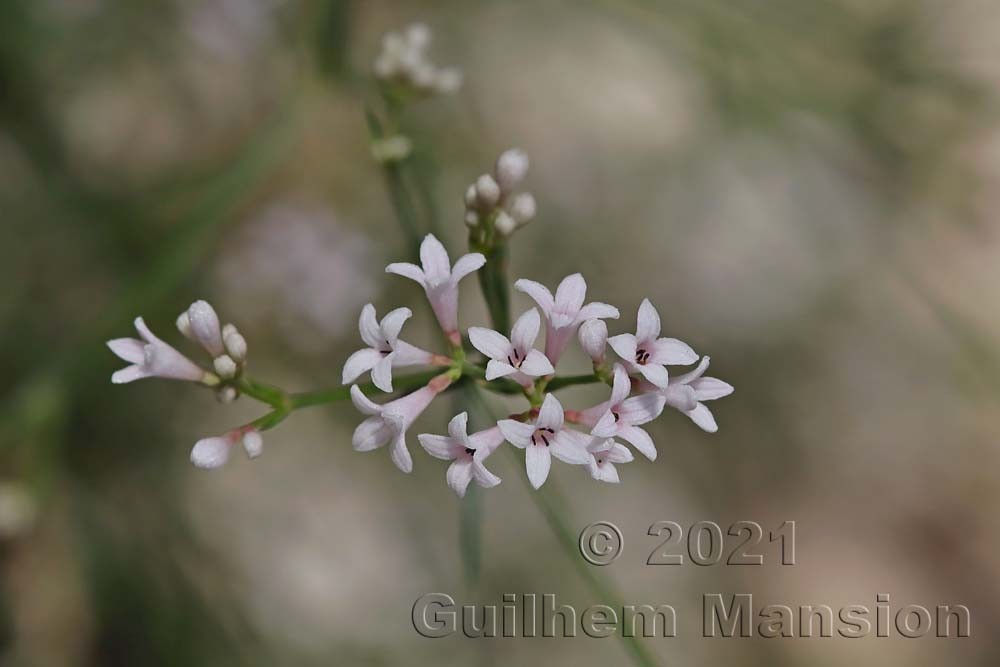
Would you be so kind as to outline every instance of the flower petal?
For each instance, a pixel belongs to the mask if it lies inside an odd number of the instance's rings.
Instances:
[[[474,458],[479,461],[483,460],[493,453],[505,440],[505,436],[497,426],[475,433],[470,436],[471,445],[475,451]]]
[[[502,361],[506,361],[508,356],[512,353],[510,341],[504,336],[498,332],[482,327],[470,327],[468,333],[470,341],[475,348],[489,358]]]
[[[393,441],[391,449],[391,459],[396,466],[404,473],[410,473],[412,470],[412,458],[406,446],[404,432],[399,432]]]
[[[418,283],[425,288],[427,284],[423,270],[419,267],[411,263],[391,263],[386,268],[386,272],[406,277]]]
[[[366,419],[357,426],[352,436],[352,446],[355,451],[364,452],[373,450],[383,446],[389,441],[393,434],[392,428],[380,417],[373,416]]]
[[[342,383],[347,384],[352,382],[362,374],[373,369],[378,362],[382,359],[381,353],[374,349],[369,348],[365,348],[352,353],[345,363],[342,373]]]
[[[564,421],[564,412],[561,404],[554,394],[549,393],[546,396],[540,408],[535,427],[537,429],[549,428],[557,432],[562,429]]]
[[[620,417],[616,419],[614,413],[608,409],[592,428],[591,433],[594,436],[600,438],[610,438],[617,434],[619,426]]]
[[[533,349],[528,352],[526,357],[522,362],[519,370],[526,375],[533,377],[539,377],[551,374],[555,372],[553,365],[547,357],[539,351]]]
[[[460,497],[464,497],[467,488],[473,477],[473,461],[470,459],[456,459],[449,467],[446,474],[446,480],[450,488]]]
[[[577,323],[592,319],[618,319],[620,315],[619,309],[611,305],[600,302],[592,302],[583,306],[580,310],[576,318]]]
[[[460,446],[465,448],[470,446],[469,437],[467,433],[468,417],[468,412],[461,412],[453,417],[448,424],[448,429],[450,437]]]
[[[710,357],[704,356],[695,369],[684,374],[673,378],[671,384],[677,383],[688,384],[703,376],[709,365],[710,361]]]
[[[631,392],[631,381],[627,372],[621,364],[615,364],[613,371],[613,383],[611,396],[608,403],[612,406],[618,406],[628,397]]]
[[[548,319],[554,307],[554,298],[549,290],[543,285],[535,281],[524,279],[520,279],[515,282],[515,289],[526,294],[536,302]]]
[[[371,415],[381,415],[382,407],[369,399],[362,391],[358,385],[352,385],[350,392],[352,402],[357,409],[364,414]]]
[[[427,234],[420,245],[420,257],[425,279],[429,285],[438,285],[448,280],[451,272],[451,264],[446,250],[439,240],[432,234]]]
[[[151,375],[142,369],[140,365],[133,364],[117,371],[112,374],[111,380],[113,384],[124,384],[151,376]]]
[[[144,359],[144,345],[141,340],[130,338],[120,338],[107,341],[107,345],[111,351],[121,359],[132,364],[141,364]]]
[[[606,460],[599,464],[595,461],[590,466],[590,471],[593,479],[608,483],[620,483],[620,479],[616,468],[613,463]]]
[[[698,403],[694,409],[685,413],[701,428],[705,431],[710,433],[714,433],[718,431],[718,427],[713,415],[707,406],[702,403]]]
[[[417,437],[420,444],[430,455],[436,458],[444,460],[451,460],[455,458],[455,448],[453,440],[450,437],[430,434],[419,434]]]
[[[666,403],[666,397],[659,393],[649,393],[627,399],[621,404],[619,412],[622,422],[633,426],[645,424],[655,419],[662,413]]]
[[[525,448],[531,444],[531,436],[534,434],[535,426],[514,420],[507,419],[498,421],[497,425],[506,440],[518,448]]]
[[[637,340],[635,336],[631,334],[621,334],[609,338],[608,343],[619,357],[629,363],[634,363],[636,357],[637,345]]]
[[[566,320],[557,322],[557,318],[552,318],[553,325],[558,327],[570,325],[576,318],[580,311],[586,297],[587,285],[585,280],[579,272],[563,278],[556,290],[554,312]]]
[[[452,269],[451,274],[451,279],[453,283],[457,283],[463,278],[481,268],[486,262],[485,256],[480,253],[469,253],[459,258]]]
[[[607,450],[607,460],[616,463],[623,463],[632,462],[634,459],[632,452],[622,444],[615,442],[609,450]]]
[[[392,384],[392,369],[395,353],[393,352],[381,358],[374,367],[371,374],[372,380],[375,386],[381,390],[388,393],[393,391]]]
[[[479,485],[485,488],[491,488],[501,484],[501,479],[490,471],[478,460],[474,460],[472,468],[473,477]]]
[[[589,462],[591,456],[585,443],[592,440],[589,435],[566,429],[556,434],[549,447],[553,456],[566,463],[577,465],[583,465]]]
[[[517,369],[504,361],[500,361],[492,358],[487,364],[485,372],[485,377],[487,381],[491,381],[495,379],[508,376],[517,373]]]
[[[532,308],[521,315],[515,323],[511,332],[510,342],[514,349],[523,354],[532,349],[537,338],[540,327],[540,317],[537,310]]]
[[[698,355],[689,345],[675,338],[659,338],[652,346],[652,350],[650,350],[650,362],[659,364],[672,365],[685,365],[693,363],[698,360]]]
[[[359,332],[362,339],[368,346],[374,349],[379,350],[383,349],[386,343],[383,339],[381,329],[376,317],[376,311],[373,305],[369,303],[363,307],[359,317]]]
[[[397,339],[394,344],[394,352],[393,367],[395,368],[408,366],[430,364],[433,359],[433,354],[427,351],[412,345],[404,341]]]
[[[710,377],[703,377],[695,380],[689,385],[694,389],[696,397],[698,401],[713,400],[721,398],[733,393],[734,389],[731,385],[721,380]]]
[[[638,310],[636,336],[637,340],[645,342],[648,341],[653,341],[659,338],[661,327],[660,317],[656,309],[648,299],[644,299],[640,305]]]
[[[660,388],[667,388],[669,384],[669,373],[665,367],[655,363],[651,362],[635,366],[637,370],[642,374],[644,378],[654,385]]]
[[[620,437],[628,442],[651,461],[655,460],[657,456],[657,451],[654,442],[647,432],[641,428],[634,426],[628,426],[621,429],[619,433]]]
[[[541,487],[547,479],[551,466],[551,455],[548,448],[543,445],[533,445],[527,447],[525,458],[527,476],[533,488],[537,489]]]
[[[381,337],[392,348],[397,341],[401,330],[406,321],[412,316],[412,312],[409,308],[401,307],[391,311],[383,317],[379,326]],[[371,347],[378,347],[376,344]]]

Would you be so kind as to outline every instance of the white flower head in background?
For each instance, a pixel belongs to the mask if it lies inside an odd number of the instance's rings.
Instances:
[[[591,461],[587,447],[593,438],[587,435],[566,427],[564,423],[564,413],[562,405],[554,395],[547,394],[533,424],[510,419],[498,421],[498,426],[508,442],[525,451],[526,470],[529,480],[534,488],[540,488],[550,474],[551,456],[569,464],[584,465]]]
[[[438,358],[433,354],[399,339],[400,332],[405,322],[411,317],[412,313],[409,308],[398,308],[390,312],[379,322],[373,304],[366,304],[362,310],[359,320],[359,328],[362,339],[369,347],[357,351],[350,356],[343,367],[342,384],[349,384],[364,372],[371,371],[372,382],[384,392],[392,392],[392,368],[431,364]],[[449,358],[444,358],[442,363],[447,364]]]
[[[533,347],[540,328],[540,318],[536,309],[531,309],[519,317],[512,329],[510,339],[496,331],[480,327],[470,327],[468,334],[470,341],[474,347],[489,358],[485,373],[486,380],[510,376],[516,381],[525,386],[531,385],[535,379],[555,372],[551,363],[544,355]]]
[[[669,375],[665,365],[685,365],[697,362],[698,356],[690,346],[676,338],[660,338],[661,324],[658,312],[648,299],[644,299],[638,309],[636,334],[621,334],[608,339],[608,343],[631,371],[640,373],[651,383],[661,388],[668,387]]]
[[[430,29],[424,24],[417,23],[409,26],[402,33],[390,32],[383,37],[382,48],[374,63],[374,71],[377,78],[384,83],[399,87],[417,96],[427,96],[439,94],[451,94],[457,92],[461,87],[463,77],[460,69],[453,67],[437,67],[429,59],[427,53],[432,37]]]
[[[534,300],[545,315],[547,323],[545,353],[552,364],[556,365],[579,326],[586,320],[611,318],[616,320],[619,316],[618,309],[607,304],[595,302],[584,305],[587,288],[586,282],[581,274],[577,273],[564,278],[558,286],[555,296],[543,285],[534,281],[522,279],[515,282],[515,289],[526,294]]]
[[[452,267],[447,251],[435,236],[428,234],[421,243],[420,250],[421,267],[410,263],[392,263],[386,267],[386,272],[404,276],[419,283],[424,289],[440,325],[447,336],[455,344],[461,344],[461,338],[458,328],[458,284],[463,278],[481,268],[487,259],[480,253],[463,254]]]
[[[483,174],[467,189],[465,197],[465,223],[481,236],[486,237],[494,231],[502,237],[508,237],[535,218],[538,209],[534,196],[527,192],[515,192],[526,176],[530,162],[527,154],[519,148],[512,148],[503,152],[497,160],[493,174]]]
[[[418,439],[423,448],[431,455],[439,459],[452,461],[446,474],[446,479],[449,486],[459,497],[463,497],[470,482],[474,479],[480,487],[490,488],[500,484],[501,480],[484,466],[484,460],[504,442],[504,435],[497,426],[469,435],[467,431],[468,425],[468,413],[462,412],[454,417],[448,424],[449,436],[421,434]]]

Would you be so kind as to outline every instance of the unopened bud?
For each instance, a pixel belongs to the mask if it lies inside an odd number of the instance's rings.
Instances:
[[[477,207],[478,203],[478,199],[476,190],[476,186],[473,184],[468,187],[465,193],[464,199],[465,203],[468,208],[473,208]]]
[[[488,174],[484,174],[477,179],[475,186],[478,201],[481,207],[489,209],[495,207],[499,201],[501,192],[500,187],[495,179]]]
[[[529,193],[520,193],[514,197],[509,208],[511,217],[520,225],[528,224],[535,216],[537,211],[535,198]]]
[[[466,226],[472,227],[476,227],[479,223],[479,217],[477,213],[473,211],[467,211],[464,218]]]
[[[176,326],[182,335],[191,340],[195,340],[191,327],[190,319],[186,310],[178,316],[176,322]]]
[[[496,229],[502,236],[509,236],[514,232],[517,227],[517,222],[505,211],[501,210],[496,217],[494,223]]]
[[[252,430],[245,433],[242,437],[242,444],[247,454],[251,458],[255,458],[261,455],[263,446],[263,440],[259,431],[255,430]]]
[[[236,363],[230,356],[223,354],[213,360],[213,365],[217,374],[224,379],[230,379],[236,376],[238,368]]]
[[[218,389],[216,393],[216,397],[219,402],[225,404],[233,403],[238,398],[238,391],[233,386],[225,386]]]
[[[513,148],[502,153],[497,160],[496,169],[497,180],[503,192],[510,192],[523,180],[527,173],[529,166],[529,159],[526,153],[521,149]]]
[[[578,334],[580,343],[582,347],[594,363],[604,363],[608,333],[607,325],[603,320],[597,319],[591,319],[584,322],[580,327]]]

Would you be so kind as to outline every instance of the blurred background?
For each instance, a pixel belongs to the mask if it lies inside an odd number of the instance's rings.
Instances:
[[[467,79],[459,94],[422,101],[402,114],[403,129],[417,147],[408,167],[427,186],[453,256],[464,248],[462,193],[502,150],[516,144],[533,158],[527,186],[539,200],[539,218],[512,241],[512,273],[550,284],[582,270],[593,298],[622,308],[614,333],[632,330],[637,304],[648,295],[660,309],[666,331],[712,357],[711,374],[735,385],[736,394],[712,405],[721,430],[710,436],[670,409],[651,427],[661,456],[620,467],[622,485],[598,485],[582,469],[556,464],[551,479],[568,497],[570,529],[604,518],[620,525],[627,541],[622,558],[597,572],[629,603],[672,603],[679,613],[679,637],[645,642],[661,665],[999,664],[1000,648],[991,636],[1000,619],[1000,535],[996,526],[1000,376],[1000,124],[993,92],[1000,81],[1000,6],[989,0],[663,0],[525,2],[257,0],[7,0],[0,10],[0,665],[626,664],[618,639],[422,639],[410,624],[412,602],[428,591],[499,605],[502,593],[548,592],[580,608],[600,603],[577,575],[522,481],[520,457],[493,456],[490,466],[505,482],[482,495],[482,580],[470,587],[459,550],[460,503],[444,483],[445,464],[426,456],[411,438],[416,470],[401,476],[383,451],[362,456],[349,447],[359,416],[348,403],[305,410],[267,435],[264,455],[208,474],[188,464],[190,445],[264,413],[249,399],[225,407],[197,388],[157,380],[113,387],[108,376],[121,365],[102,341],[130,334],[134,315],[175,344],[174,317],[196,298],[208,298],[249,340],[253,375],[295,391],[338,384],[344,358],[359,345],[355,323],[362,304],[413,307],[410,340],[437,345],[418,290],[382,269],[407,255],[378,166],[370,155],[363,110],[382,33],[421,20],[434,30],[433,62],[461,66]],[[874,606],[876,593],[890,593],[894,605],[966,604],[972,611],[971,639],[701,640],[701,595],[752,591],[764,603]],[[785,519],[798,522],[798,566],[646,567],[653,521],[743,520],[777,528]],[[472,280],[463,289],[465,324],[488,323]],[[439,400],[415,431],[441,432],[455,405]],[[565,392],[567,406],[584,407],[603,393],[592,387]],[[567,367],[584,372],[588,361],[576,350]],[[531,303],[515,294],[515,314]]]

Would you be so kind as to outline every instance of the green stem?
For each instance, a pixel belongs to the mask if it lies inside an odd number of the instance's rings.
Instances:
[[[559,377],[559,376],[554,377],[547,383],[547,391],[555,391],[570,386],[586,384],[599,383],[605,381],[594,373],[586,374],[566,376]]]

